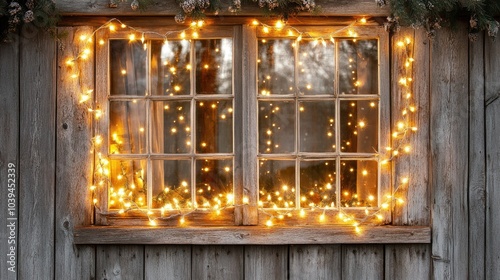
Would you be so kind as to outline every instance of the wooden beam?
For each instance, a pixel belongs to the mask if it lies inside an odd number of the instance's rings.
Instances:
[[[162,227],[126,227],[104,226],[77,227],[74,232],[74,244],[201,244],[220,244],[248,245],[269,244],[277,245],[292,244],[339,244],[392,243],[430,243],[430,228],[421,226],[416,227],[394,226],[365,227],[360,235],[354,232],[354,228],[349,226],[321,226],[299,227],[282,227],[272,228],[253,226],[246,227],[242,226],[224,227],[196,227],[182,228],[176,227],[172,228]]]
[[[85,15],[106,16],[124,16],[128,15],[141,16],[161,15],[162,16],[174,16],[181,10],[178,3],[174,0],[162,1],[156,1],[143,9],[139,11],[131,10],[130,1],[116,1],[119,5],[115,8],[109,8],[109,0],[81,0],[77,1],[71,0],[60,0],[56,2],[56,7],[63,16]],[[371,0],[317,0],[316,5],[321,7],[321,11],[320,15],[350,16],[357,15],[382,16],[388,16],[390,11],[388,6],[378,7],[375,1]],[[258,9],[258,3],[252,1],[249,3],[243,3],[241,12],[236,15],[253,16],[264,16],[263,9]],[[237,14],[229,12],[228,8],[231,2],[227,0],[223,0],[221,9],[217,15],[226,17]],[[301,13],[301,15],[311,15],[311,13]]]

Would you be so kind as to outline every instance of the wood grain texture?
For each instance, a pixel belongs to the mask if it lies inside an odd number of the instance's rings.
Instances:
[[[92,197],[88,190],[92,182],[92,165],[93,157],[91,153],[91,116],[84,104],[78,104],[81,94],[94,86],[93,57],[79,65],[80,79],[74,79],[70,77],[73,70],[65,63],[69,58],[76,57],[83,51],[84,46],[79,38],[83,34],[92,34],[92,28],[60,28],[58,32],[68,35],[61,40],[58,54],[57,75],[57,113],[56,128],[57,132],[56,179],[56,198],[55,205],[56,209],[55,248],[55,271],[56,279],[90,279],[95,278],[95,248],[91,246],[73,246],[73,227],[92,224]]]
[[[109,8],[109,0],[81,0],[77,1],[71,0],[61,0],[56,3],[57,9],[64,15],[100,15],[115,16],[134,15],[149,16],[154,15],[173,16],[180,11],[179,5],[174,0],[166,1],[159,1],[151,3],[146,9],[140,11],[133,11],[130,6],[130,2],[122,2],[116,1],[119,7],[113,8]],[[316,4],[322,7],[322,15],[335,15],[339,16],[358,15],[385,16],[389,16],[389,7],[387,6],[380,8],[374,1],[366,0],[317,0]],[[259,16],[263,14],[256,3],[243,3],[242,10],[238,15]],[[229,12],[227,8],[229,5],[230,1],[222,1],[222,8],[220,9],[219,16],[225,16],[236,15]],[[304,15],[311,15],[311,13],[301,13]]]
[[[485,279],[485,229],[486,223],[485,219],[486,215],[486,179],[485,175],[486,171],[485,144],[485,93],[484,52],[484,33],[480,33],[477,41],[469,43],[469,132],[469,188],[468,192],[469,214],[469,279]],[[500,71],[500,63],[496,71]]]
[[[468,268],[465,264],[468,260],[468,227],[468,206],[467,202],[468,184],[468,156],[467,152],[468,145],[468,46],[462,42],[468,41],[468,36],[463,22],[455,30],[447,29],[440,30],[439,35],[432,41],[431,50],[431,68],[433,72],[430,78],[431,87],[430,108],[431,161],[432,195],[432,237],[433,279],[465,279],[468,275]]]
[[[32,37],[23,39],[20,46],[20,108],[21,114],[20,123],[19,206],[19,279],[52,279],[54,275],[54,224],[55,170],[55,138],[56,94],[55,77],[56,47],[55,40],[47,34],[39,32]]]
[[[244,278],[244,265],[243,246],[193,246],[192,255],[192,279],[232,279],[236,280]]]
[[[245,255],[244,278],[250,280],[271,279],[280,280],[280,279],[284,280],[288,279],[288,246],[245,246]]]
[[[340,245],[292,245],[289,250],[289,278],[298,280],[305,279],[330,280],[342,279],[341,276],[341,258],[342,254]]]
[[[408,243],[430,243],[430,227],[413,227],[407,226],[399,227],[393,226],[363,227],[362,234],[356,234],[352,226],[343,226],[281,227],[272,228],[260,227],[244,227],[240,226],[230,227],[193,227],[181,228],[175,227],[171,228],[163,227],[126,227],[104,226],[76,228],[74,232],[74,244],[200,244],[221,244],[244,245],[273,244],[277,245],[296,244],[347,244]]]
[[[174,245],[168,246],[145,246],[145,260],[144,267],[146,280],[162,279],[169,280],[191,280],[191,246],[187,245],[182,245],[178,246]]]
[[[500,43],[489,38],[485,38],[485,73],[486,107],[485,111],[486,117],[486,258],[485,262],[486,270],[486,279],[496,279],[500,278],[500,240],[497,235],[500,230],[500,150],[500,99],[500,80],[497,75],[500,70]]]
[[[342,279],[352,279],[369,280],[384,279],[384,247],[381,245],[344,245],[342,248]]]
[[[8,215],[9,193],[13,193],[17,202],[19,202],[18,190],[19,170],[19,84],[19,46],[18,42],[13,42],[12,44],[0,44],[0,82],[1,86],[0,95],[0,124],[0,163],[0,185],[3,189],[0,195],[0,225],[0,253],[0,279],[16,279],[17,274],[16,262],[14,259],[12,265],[6,263],[11,259],[6,255],[11,253],[12,246],[16,255],[17,241],[15,231],[11,231],[7,226],[9,221],[14,221],[18,228],[18,221],[12,220],[8,220],[8,218],[18,218],[18,207],[14,208],[14,215]],[[6,188],[14,182],[8,180],[8,174],[16,174],[15,177],[13,192]],[[16,166],[14,173],[8,172],[10,162]],[[12,271],[7,270],[13,265],[16,269]]]
[[[429,176],[429,147],[430,143],[429,130],[429,60],[430,56],[429,49],[429,41],[424,30],[416,30],[409,28],[405,28],[393,36],[392,41],[392,107],[392,128],[396,128],[396,123],[405,119],[402,113],[406,100],[406,91],[402,90],[398,80],[406,75],[404,49],[397,46],[397,42],[403,41],[408,37],[412,42],[409,47],[409,53],[415,60],[411,67],[409,72],[413,79],[409,90],[412,94],[412,105],[416,106],[417,110],[415,114],[410,113],[408,118],[410,125],[416,126],[418,130],[409,134],[407,144],[411,144],[411,152],[395,159],[394,163],[393,184],[394,188],[401,184],[402,177],[409,177],[409,183],[400,189],[396,195],[404,199],[406,203],[395,205],[393,213],[393,225],[429,225],[430,221]]]
[[[96,279],[107,280],[129,280],[144,279],[144,246],[136,245],[122,245],[120,246],[98,246],[96,252]]]
[[[431,279],[431,257],[430,259],[431,246],[427,244],[409,244],[404,246],[398,245],[385,245],[385,279],[411,280],[416,279],[422,280]]]

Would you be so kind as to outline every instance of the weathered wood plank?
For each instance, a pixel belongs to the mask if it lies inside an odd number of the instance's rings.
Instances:
[[[430,245],[424,244],[410,244],[406,245],[385,245],[385,279],[395,279],[402,280],[406,279],[410,280],[417,279],[422,280],[427,279],[431,279],[431,269],[430,271],[431,262],[430,253],[431,249]]]
[[[433,279],[465,279],[468,275],[468,266],[464,265],[468,259],[468,240],[468,206],[467,202],[468,184],[468,155],[467,151],[468,146],[468,46],[464,42],[469,39],[463,22],[455,29],[442,29],[431,44],[431,68],[434,72],[430,77],[431,88],[430,107],[431,162],[432,210],[432,226],[433,230],[432,239]]]
[[[54,275],[54,237],[55,157],[55,134],[56,96],[55,77],[56,47],[55,40],[50,35],[39,32],[32,37],[23,39],[20,46],[20,130],[19,197],[19,279],[52,279]]]
[[[244,273],[245,279],[252,279],[256,280],[263,279],[273,279],[277,280],[282,279],[287,279],[288,269],[287,265],[288,261],[288,246],[245,246],[245,260]]]
[[[469,214],[469,279],[485,279],[485,240],[486,194],[485,161],[485,99],[484,46],[484,33],[480,33],[477,41],[469,43],[469,132],[469,188],[468,192]],[[500,69],[499,63],[496,74]]]
[[[191,280],[191,246],[185,245],[180,246],[145,246],[145,262],[144,267],[146,280],[161,279],[170,280],[168,279],[177,280]]]
[[[98,246],[96,254],[96,279],[109,280],[124,280],[131,279],[129,280],[144,279],[144,246],[136,245],[124,245],[120,246]]]
[[[342,248],[342,279],[365,279],[367,280],[384,279],[384,249],[382,245],[344,245]]]
[[[19,202],[18,192],[19,166],[19,54],[19,45],[17,41],[12,43],[0,45],[0,82],[2,89],[0,92],[0,110],[1,114],[0,121],[0,157],[0,185],[3,189],[0,196],[0,235],[0,278],[8,280],[17,278],[17,255],[18,209],[18,205],[9,205],[9,202]],[[6,227],[12,222],[14,222],[15,227]]]
[[[400,89],[399,80],[407,74],[404,48],[398,47],[397,43],[407,38],[411,40],[409,51],[415,61],[410,65],[409,72],[413,80],[409,91],[412,95],[410,105],[416,106],[417,110],[415,114],[408,112],[409,125],[417,127],[417,132],[409,134],[407,144],[411,145],[411,152],[395,159],[394,163],[394,187],[400,185],[403,177],[409,177],[409,184],[403,185],[395,195],[404,199],[405,203],[395,205],[393,216],[393,225],[428,225],[430,221],[429,192],[429,87],[429,41],[424,30],[415,30],[406,27],[393,36],[392,71],[392,128],[396,127],[396,123],[407,118],[401,114],[407,100],[406,95],[407,91]]]
[[[430,227],[405,226],[401,227],[391,226],[363,227],[362,234],[356,234],[352,226],[343,226],[279,227],[274,228],[256,227],[188,227],[184,228],[150,227],[133,227],[95,226],[93,227],[82,227],[74,229],[74,244],[128,244],[132,243],[139,244],[226,244],[243,245],[260,244],[264,245],[269,244],[281,245],[292,244],[370,244],[419,243],[430,243]]]
[[[154,15],[173,16],[181,10],[176,1],[159,1],[151,3],[146,9],[140,11],[133,11],[130,6],[130,2],[125,2],[115,1],[119,6],[115,8],[109,8],[109,0],[85,0],[81,1],[67,0],[61,0],[56,2],[56,6],[62,15],[88,15],[115,16],[134,15],[149,16]],[[347,16],[354,15],[389,16],[389,6],[378,7],[375,1],[367,0],[317,0],[316,4],[322,7],[322,14],[327,15]],[[258,8],[258,4],[253,2],[249,4],[243,3],[241,12],[237,15],[262,16],[263,12]],[[220,16],[236,15],[229,12],[227,8],[229,5],[230,1],[223,1],[222,7],[219,12]],[[310,13],[302,13],[305,15],[310,15]]]
[[[341,245],[297,245],[295,246],[290,246],[289,261],[289,275],[290,279],[295,279],[299,280],[304,279],[330,280],[341,279]]]
[[[485,111],[486,117],[486,214],[486,258],[485,262],[486,270],[486,279],[496,279],[500,278],[500,240],[497,235],[500,230],[500,160],[500,99],[500,79],[497,77],[500,70],[500,43],[489,38],[485,38],[485,49],[486,107]]]
[[[192,279],[233,279],[235,280],[244,278],[244,265],[243,246],[194,246],[192,252]]]
[[[94,87],[93,57],[87,62],[79,64],[80,79],[71,79],[72,68],[65,63],[68,59],[76,57],[84,50],[84,46],[79,38],[83,34],[88,34],[92,33],[92,28],[60,28],[58,31],[67,35],[60,42],[57,64],[57,116],[56,127],[57,131],[56,180],[56,223],[55,236],[56,240],[55,269],[56,279],[70,278],[75,279],[90,279],[95,278],[95,248],[91,246],[73,246],[73,226],[91,225],[92,219],[92,198],[88,188],[92,183],[92,168],[93,156],[90,152],[91,148],[91,118],[85,104],[78,104],[82,93]]]

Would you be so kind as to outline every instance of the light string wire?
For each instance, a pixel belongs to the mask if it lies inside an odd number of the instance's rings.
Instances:
[[[248,205],[248,197],[243,197],[243,204],[235,204],[233,199],[228,197],[226,205],[221,206],[220,200],[212,209],[194,207],[188,210],[179,207],[167,210],[165,215],[162,207],[160,217],[149,209],[141,208],[136,202],[125,197],[123,205],[128,206],[115,211],[104,210],[99,206],[96,194],[98,187],[107,187],[111,181],[109,175],[109,160],[97,150],[104,140],[100,134],[95,135],[91,139],[92,153],[96,154],[94,180],[98,184],[90,186],[93,205],[98,213],[104,216],[111,216],[126,213],[135,209],[147,214],[151,226],[157,225],[157,220],[167,220],[180,217],[179,224],[184,224],[186,217],[198,211],[207,212],[214,211],[218,214],[227,208]],[[398,91],[404,104],[402,112],[403,121],[397,122],[393,135],[394,147],[386,147],[389,154],[385,159],[379,161],[382,166],[395,161],[402,152],[409,153],[411,149],[408,138],[410,133],[417,131],[416,127],[410,125],[410,113],[415,113],[416,109],[412,102],[411,84],[412,80],[412,67],[414,60],[411,55],[411,41],[408,37],[403,41],[397,42],[397,46],[403,49],[403,59],[405,63],[404,73],[398,81],[399,86]],[[324,220],[327,212],[332,211],[338,212],[338,216],[342,222],[353,225],[357,233],[361,232],[360,225],[365,224],[374,217],[381,221],[385,218],[380,213],[391,210],[391,202],[403,203],[404,201],[396,195],[402,187],[408,185],[409,177],[403,177],[399,183],[396,175],[396,186],[390,194],[385,196],[380,208],[370,213],[372,209],[366,208],[364,217],[359,218],[345,211],[341,205],[337,207],[315,207],[310,210],[317,209],[322,213],[319,217],[320,222]],[[186,31],[193,30],[190,38],[195,39],[199,36],[198,31],[204,25],[204,21],[194,21],[188,27],[164,33],[136,28],[125,24],[118,19],[113,18],[97,28],[89,35],[81,35],[80,40],[87,44],[92,44],[97,32],[104,29],[114,32],[118,29],[116,25],[123,29],[127,28],[133,32],[129,36],[130,41],[137,40],[136,33],[141,34],[140,40],[144,44],[146,34],[162,38],[167,42],[169,37],[177,33],[182,40],[187,38]],[[302,32],[297,28],[279,21],[273,26],[254,20],[251,25],[260,27],[264,33],[287,30],[289,36],[295,36],[298,42],[304,37],[320,41],[325,45],[325,37],[315,37],[307,32]],[[91,105],[87,105],[96,93],[91,88],[82,93],[79,103],[85,106],[92,114],[94,123],[101,117],[103,113],[97,101]],[[271,209],[277,212],[272,214],[265,208],[259,205],[259,212],[269,217],[265,225],[272,226],[274,219],[282,219],[292,216],[297,209]],[[347,31],[348,36],[356,38],[358,34],[351,29],[358,24],[366,24],[366,19],[362,18],[329,34],[327,39],[335,42],[334,35]],[[91,47],[85,47],[77,56],[66,61],[67,66],[72,66],[76,63],[86,60],[91,55]],[[304,217],[304,207],[299,210],[299,217]],[[70,76],[74,78],[78,77],[78,73],[71,73]],[[103,40],[99,40],[99,45],[104,45]],[[100,131],[97,126],[95,132]]]

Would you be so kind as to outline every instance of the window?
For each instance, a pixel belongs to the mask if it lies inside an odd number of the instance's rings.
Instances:
[[[192,216],[200,224],[235,224],[254,224],[268,215],[297,217],[307,211],[312,213],[307,221],[311,222],[318,209],[325,211],[363,211],[377,208],[382,189],[390,186],[387,174],[380,170],[379,157],[380,149],[388,140],[385,136],[389,126],[387,77],[381,80],[387,57],[381,56],[387,44],[379,29],[363,27],[356,38],[349,37],[339,28],[304,28],[303,34],[310,36],[301,40],[293,36],[263,33],[251,27],[215,27],[198,38],[189,40],[174,38],[166,40],[153,37],[133,41],[119,33],[111,34],[105,49],[98,53],[98,61],[108,61],[106,94],[98,93],[106,106],[107,117],[100,121],[97,129],[106,130],[106,150],[110,168],[108,191],[101,200],[107,202],[107,222],[112,224],[131,223],[130,219],[121,219],[120,213],[126,208],[129,217],[151,215],[165,218],[165,223],[175,223],[171,217]],[[327,34],[336,34],[330,40]]]

